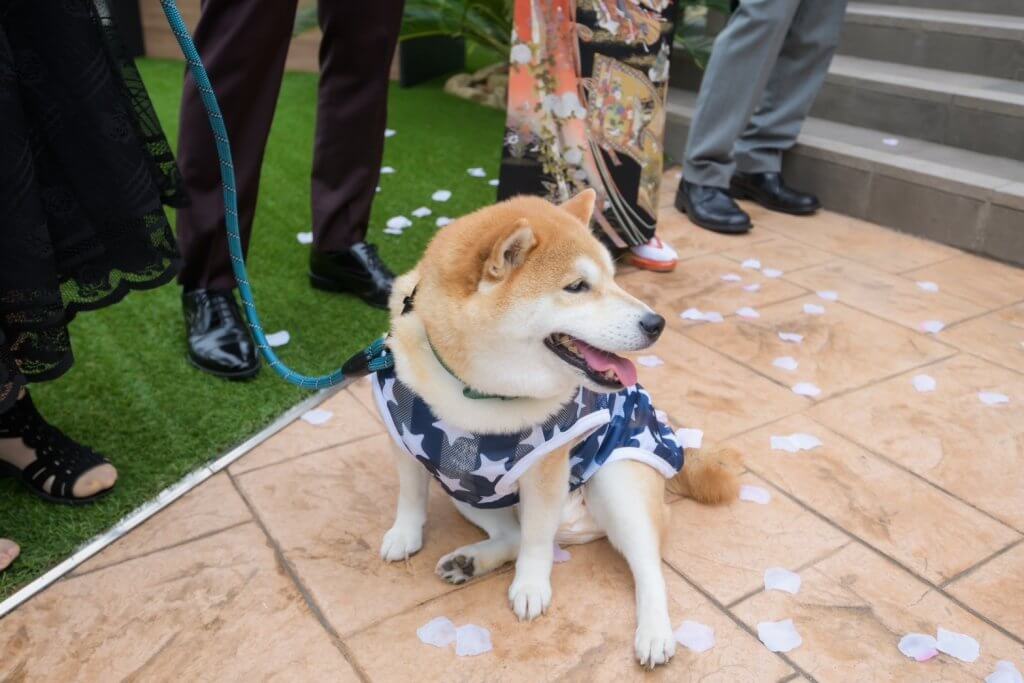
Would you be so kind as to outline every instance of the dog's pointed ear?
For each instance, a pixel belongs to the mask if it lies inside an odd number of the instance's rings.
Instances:
[[[533,230],[525,219],[518,219],[510,231],[505,233],[495,244],[485,265],[484,272],[485,277],[494,280],[500,280],[506,277],[515,269],[522,265],[529,253],[537,243]]]
[[[588,188],[576,194],[577,195],[558,206],[563,210],[569,213],[586,225],[589,225],[594,209],[597,196],[594,188]]]

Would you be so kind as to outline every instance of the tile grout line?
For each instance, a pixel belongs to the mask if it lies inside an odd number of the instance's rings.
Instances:
[[[1024,302],[1024,300],[1018,300],[1005,305],[997,305],[997,307],[985,309],[981,312],[956,321],[943,328],[943,331],[957,327],[963,324],[975,321],[979,319],[993,314],[1000,313],[1016,306]],[[970,303],[974,304],[974,302],[964,299]]]
[[[893,378],[907,372],[929,366],[956,356],[961,350],[954,346],[934,340],[948,350],[948,355],[936,358],[866,383],[840,390],[821,399],[817,400],[808,397],[808,407],[813,407],[830,400]],[[689,339],[733,362],[753,372],[757,375],[791,392],[793,387],[786,385],[744,361],[733,357],[720,350],[705,343],[701,339],[682,332]],[[903,326],[883,319],[840,301],[832,303],[839,303],[854,311],[873,317],[885,323],[899,327]],[[774,302],[770,306],[794,301],[806,295],[800,296]],[[688,326],[684,329],[701,327],[697,324]],[[807,294],[813,293],[808,290]]]
[[[0,620],[73,570],[207,480],[282,430],[306,411],[323,402],[346,387],[347,382],[316,392],[291,407],[258,432],[224,454],[186,474],[182,478],[158,492],[154,497],[138,506],[123,517],[112,527],[96,535],[67,558],[4,600],[0,604]]]
[[[404,616],[422,607],[491,580],[494,577],[510,573],[514,567],[514,562],[509,562],[496,569],[469,580],[459,585],[447,584],[448,590],[420,601],[396,613],[384,616],[366,625],[344,634],[342,638],[351,638],[362,634],[390,620]]]
[[[950,585],[959,580],[967,577],[999,557],[1007,553],[1018,546],[1024,541],[1024,537],[1012,542],[969,567],[942,582],[940,588],[945,589]]]
[[[997,517],[993,514],[979,507],[975,504],[909,468],[898,461],[871,447],[862,443],[854,436],[841,431],[837,428],[825,423],[811,415],[806,415],[806,417],[824,429],[835,434],[859,447],[873,456],[903,471],[929,486],[956,500],[1002,526],[1007,528],[1019,535],[1024,534],[1023,530]]]
[[[79,572],[73,571],[65,577],[65,581],[71,581],[105,570],[120,566],[128,562],[146,558],[158,553],[179,548],[186,545],[206,539],[251,523],[254,519],[250,518],[218,529],[206,532],[159,548],[155,548],[137,555],[126,557],[109,564]]]
[[[301,580],[296,569],[286,557],[278,542],[270,533],[254,506],[231,473],[225,472],[229,479],[249,510],[255,523],[264,535],[267,542],[271,547],[278,565],[282,568],[300,595],[307,608],[323,629],[336,648],[360,679],[366,683],[370,683],[371,679],[359,665],[353,653],[343,641],[338,633],[327,619],[322,610],[309,590]]]
[[[662,562],[694,590],[700,594],[742,630],[761,642],[755,630],[742,621],[735,613],[702,587],[688,577],[670,561],[663,557]],[[777,657],[786,663],[798,674],[804,676],[814,683],[818,681],[783,652],[771,652]]]
[[[235,476],[243,476],[251,473],[260,471],[299,459],[308,456],[325,452],[337,448],[353,445],[362,441],[368,440],[379,437],[386,434],[382,426],[381,431],[372,434],[354,437],[335,443],[323,446],[304,452],[289,456],[277,461],[262,464],[242,471],[232,472]]]
[[[1010,639],[1020,645],[1024,645],[1023,639],[987,617],[946,591],[943,587],[935,584],[898,560],[876,548],[853,532],[844,528],[822,513],[813,508],[772,481],[756,470],[752,470],[763,478],[777,491],[830,526],[838,530],[851,538],[869,551],[891,562],[925,585],[929,590],[933,590],[976,618]]]
[[[849,537],[845,541],[835,548],[829,550],[822,554],[807,561],[796,567],[793,571],[798,574],[803,571],[813,566],[830,558],[848,546],[853,542]],[[728,608],[731,609],[750,598],[754,596],[767,591],[762,587],[753,590],[730,602],[724,605]],[[759,478],[767,482],[764,478],[759,476]]]

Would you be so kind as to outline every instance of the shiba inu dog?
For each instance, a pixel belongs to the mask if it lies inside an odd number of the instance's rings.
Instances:
[[[671,429],[658,417],[629,360],[616,354],[647,349],[661,334],[666,320],[615,284],[611,254],[588,230],[596,196],[588,189],[558,207],[540,198],[518,197],[458,219],[436,235],[415,269],[398,279],[392,296],[389,344],[395,367],[374,377],[375,400],[394,441],[400,486],[396,520],[382,541],[383,560],[399,561],[421,550],[430,478],[437,479],[466,518],[486,532],[488,539],[454,550],[439,560],[436,573],[447,581],[458,584],[515,560],[515,576],[508,593],[512,609],[521,620],[532,620],[546,611],[552,601],[551,577],[554,542],[583,542],[606,535],[628,562],[636,585],[637,619],[635,650],[640,665],[651,667],[667,662],[675,652],[659,549],[668,525],[665,487],[710,504],[734,499],[739,486],[720,455],[684,455]]]

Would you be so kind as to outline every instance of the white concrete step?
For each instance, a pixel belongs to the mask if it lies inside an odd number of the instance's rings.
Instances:
[[[1024,79],[1024,16],[912,7],[873,2],[851,2],[848,6],[840,48],[840,54],[951,71],[978,74],[1020,81]]]
[[[827,208],[1009,262],[1024,265],[1024,161],[977,153],[909,136],[897,131],[855,126],[813,117],[807,121],[796,147],[787,155],[784,169],[788,180],[796,186],[817,193]],[[681,159],[697,94],[674,87],[669,94],[666,148],[670,156]]]

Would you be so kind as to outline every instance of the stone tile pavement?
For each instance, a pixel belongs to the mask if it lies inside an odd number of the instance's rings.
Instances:
[[[396,490],[383,427],[374,413],[365,380],[335,395],[325,405],[336,417],[320,427],[297,421],[0,622],[0,680],[430,680],[481,681],[555,680],[826,681],[980,681],[1004,658],[1024,666],[1024,272],[832,213],[803,220],[751,208],[757,227],[748,237],[725,237],[697,229],[669,206],[666,192],[659,231],[678,248],[684,261],[672,276],[623,269],[619,281],[667,316],[670,327],[654,350],[666,364],[641,370],[641,379],[675,423],[705,430],[705,446],[729,444],[744,454],[743,482],[770,490],[768,505],[742,502],[716,509],[676,500],[664,558],[674,624],[688,618],[714,627],[718,644],[700,655],[681,648],[668,668],[646,675],[633,662],[634,595],[627,566],[604,541],[571,548],[571,561],[555,566],[553,610],[533,624],[517,624],[506,604],[509,570],[452,588],[432,574],[438,556],[480,536],[434,487],[424,550],[404,564],[384,565],[377,556],[381,535],[391,523]],[[495,651],[469,659],[419,643],[415,628],[440,615],[490,628]],[[943,655],[922,664],[903,657],[895,646],[905,632],[934,633],[938,626],[971,635],[981,643],[981,657],[970,665]],[[787,654],[772,654],[757,639],[758,622],[792,618],[804,643]],[[763,590],[763,570],[774,565],[799,572],[803,584],[797,595]],[[794,455],[769,449],[771,435],[813,433],[824,445]],[[684,322],[678,314],[689,306],[723,313],[722,324]],[[740,265],[752,257],[784,273],[774,278]],[[936,390],[919,394],[911,382],[918,373],[934,377]],[[1009,404],[990,406],[978,400],[979,391],[1005,393]],[[822,390],[815,399],[793,393],[795,382],[811,382]],[[937,335],[919,331],[927,319],[946,324]],[[772,364],[780,355],[795,359],[795,371]],[[803,335],[800,344],[780,340],[779,331]],[[757,309],[757,319],[733,314],[744,305]],[[823,315],[807,314],[804,304],[824,306]],[[837,292],[836,302],[817,296],[823,289]],[[936,282],[939,291],[925,291],[918,282]]]

